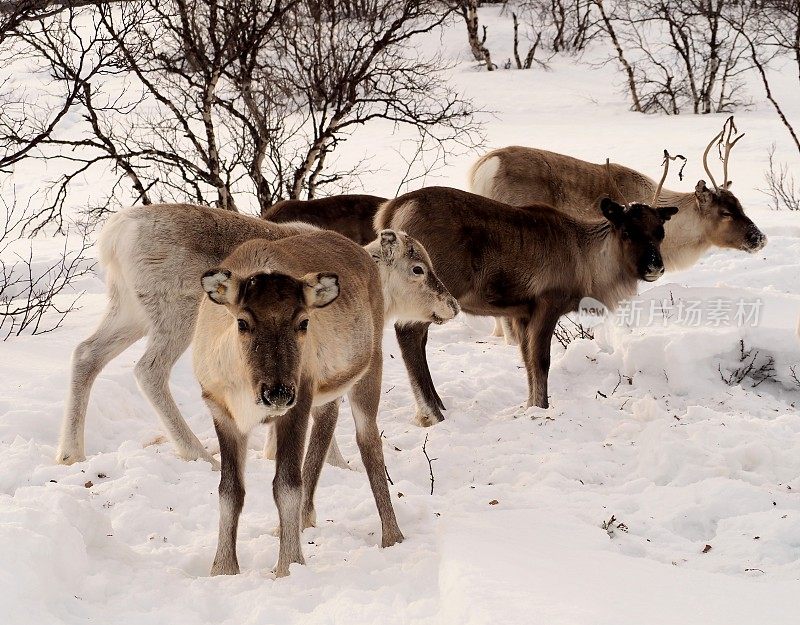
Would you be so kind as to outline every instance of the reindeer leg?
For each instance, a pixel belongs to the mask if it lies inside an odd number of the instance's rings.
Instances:
[[[130,302],[123,303],[118,289],[112,284],[110,288],[110,297],[107,312],[95,332],[76,347],[72,359],[72,373],[69,394],[63,419],[56,461],[63,464],[71,464],[85,459],[84,432],[87,407],[92,386],[97,376],[107,363],[144,335],[147,328],[146,322]]]
[[[303,529],[315,526],[316,518],[314,503],[314,497],[320,474],[332,441],[338,417],[339,401],[338,399],[313,409],[313,423],[311,435],[302,470],[303,492],[302,524]]]
[[[524,335],[520,335],[520,343],[528,375],[529,389],[528,407],[533,406],[548,408],[548,378],[550,363],[551,342],[555,327],[563,311],[562,307],[549,300],[540,299],[535,305]]]
[[[380,352],[373,355],[372,364],[367,372],[351,389],[348,394],[351,405],[356,428],[357,441],[363,462],[367,472],[382,526],[382,547],[388,547],[403,541],[403,535],[398,525],[391,501],[387,480],[381,440],[377,422],[382,373],[382,356]]]
[[[236,550],[236,543],[239,518],[244,502],[245,492],[243,475],[246,458],[247,436],[241,433],[227,410],[208,397],[204,397],[212,415],[220,446],[221,460],[221,474],[219,486],[219,497],[220,517],[217,549],[210,575],[225,575],[238,574],[240,570]]]
[[[497,337],[504,337],[503,317],[494,317],[494,321],[495,323],[494,328],[490,336]]]
[[[141,389],[156,409],[180,457],[189,460],[203,459],[211,463],[214,468],[219,468],[219,464],[204,447],[185,422],[171,394],[169,387],[169,377],[174,364],[191,342],[198,311],[198,300],[194,298],[185,298],[172,304],[168,310],[161,310],[161,302],[166,299],[157,294],[144,303],[152,325],[147,349],[135,366],[135,374]]]
[[[501,321],[502,328],[502,332],[501,336],[504,336],[507,345],[520,345],[520,335],[515,331],[510,319],[508,318],[502,318]]]
[[[300,519],[302,500],[302,465],[308,419],[311,408],[311,391],[309,383],[304,383],[298,391],[299,402],[285,414],[276,420],[277,447],[275,476],[273,482],[273,493],[279,516],[279,554],[274,573],[279,577],[288,576],[291,563],[304,563],[300,542]]]
[[[419,425],[426,427],[445,420],[439,408],[445,408],[435,389],[430,373],[426,357],[425,349],[429,323],[414,323],[412,324],[395,324],[395,329],[398,342],[407,371],[417,406],[416,421]]]

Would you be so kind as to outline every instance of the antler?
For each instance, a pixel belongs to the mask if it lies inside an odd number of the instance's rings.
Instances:
[[[664,168],[663,174],[655,191],[651,205],[656,207],[664,183],[668,174],[670,161],[673,161],[678,159],[682,159],[683,163],[679,171],[679,179],[683,180],[683,171],[686,165],[687,160],[685,156],[678,154],[672,157],[669,153],[668,150],[664,149],[664,158],[662,164]]]
[[[740,135],[734,121],[734,116],[730,116],[723,126],[722,132],[724,137],[727,127],[727,135],[725,138],[725,143],[724,156],[722,156],[723,164],[723,172],[724,176],[723,187],[726,189],[729,181],[728,176],[728,166],[730,153],[732,149],[740,139],[744,137],[745,133]],[[731,138],[734,133],[738,136],[731,142]],[[720,144],[722,143],[722,139],[720,139]]]
[[[740,139],[745,136],[745,132],[740,135],[734,121],[734,116],[730,116],[725,122],[721,131],[717,134],[713,138],[706,148],[703,155],[703,162],[705,170],[713,185],[716,191],[720,188],[717,184],[709,168],[707,159],[708,154],[712,147],[716,142],[720,158],[723,163],[723,188],[727,186],[728,182],[728,163],[731,150]],[[734,133],[738,135],[732,142],[731,139]],[[723,146],[724,141],[724,156],[722,152]]]
[[[719,188],[710,170],[707,159],[708,154],[712,147],[716,142],[721,142],[724,131],[725,130],[718,132],[707,146],[704,152],[703,157],[703,162],[704,168],[715,190],[718,190]]]

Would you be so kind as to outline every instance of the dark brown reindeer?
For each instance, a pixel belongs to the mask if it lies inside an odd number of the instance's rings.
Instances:
[[[578,220],[545,205],[516,208],[473,194],[449,188],[430,187],[401,196],[382,205],[376,216],[376,228],[390,227],[405,230],[427,248],[437,275],[467,314],[511,317],[518,335],[529,381],[528,406],[548,407],[547,382],[552,334],[560,316],[576,309],[582,297],[593,297],[612,310],[621,300],[635,294],[637,280],[654,281],[665,272],[659,247],[664,236],[664,223],[678,211],[675,207],[654,208],[639,203],[625,207],[607,198],[599,203],[604,220],[589,222]],[[433,384],[425,357],[428,324],[396,324],[397,335],[417,403],[417,422],[424,426],[443,420],[442,405]]]
[[[304,222],[326,229],[336,231],[363,246],[374,240],[377,236],[373,226],[374,216],[378,208],[387,199],[369,195],[357,195],[342,195],[310,200],[283,200],[261,211],[262,218],[274,222]]]
[[[219,437],[222,460],[219,542],[211,574],[234,574],[240,572],[236,552],[237,525],[244,500],[243,474],[248,435],[255,424],[274,424],[277,434],[276,472],[272,486],[280,521],[280,546],[276,575],[288,575],[291,562],[303,563],[300,529],[315,524],[313,496],[333,434],[341,396],[347,393],[355,420],[357,441],[381,519],[383,548],[403,540],[390,499],[377,420],[382,370],[382,337],[385,309],[378,264],[369,252],[337,233],[322,231],[277,241],[253,240],[238,247],[218,268],[206,272],[201,283],[209,298],[201,304],[194,341],[194,367]],[[452,317],[458,310],[449,295],[442,296],[437,316]],[[315,405],[314,422],[304,463],[303,456],[309,415]],[[382,233],[383,248],[398,244],[396,232]]]
[[[713,188],[709,188],[704,180],[699,180],[692,191],[680,192],[663,189],[656,181],[633,169],[613,163],[591,163],[565,155],[534,148],[511,146],[491,151],[476,162],[469,174],[470,191],[515,206],[543,203],[576,217],[592,219],[599,217],[599,199],[608,197],[620,203],[651,202],[657,188],[660,192],[659,206],[677,206],[679,211],[666,227],[662,251],[665,266],[668,271],[683,269],[692,265],[709,249],[717,247],[756,252],[763,248],[767,238],[745,214],[740,202],[730,190],[728,171],[731,149],[745,134],[738,135],[731,116],[703,152],[704,167]],[[723,169],[722,184],[717,184],[708,161],[709,153],[715,146],[719,151]],[[494,334],[500,337],[503,333],[498,322]]]

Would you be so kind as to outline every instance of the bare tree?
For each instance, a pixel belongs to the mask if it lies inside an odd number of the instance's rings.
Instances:
[[[449,87],[438,72],[448,66],[440,56],[425,57],[412,50],[412,42],[417,36],[437,28],[450,13],[440,2],[380,0],[372,3],[371,13],[356,20],[345,16],[334,6],[324,9],[321,19],[309,19],[300,11],[292,12],[282,26],[283,82],[294,96],[299,116],[304,119],[304,147],[292,163],[287,189],[289,197],[313,197],[320,186],[339,182],[343,174],[335,169],[324,175],[329,156],[336,146],[359,127],[374,120],[386,120],[414,130],[427,149],[431,144],[472,147],[481,139],[472,118],[472,105]]]
[[[542,42],[553,52],[576,52],[584,49],[597,33],[594,3],[590,0],[521,0],[515,3],[519,13],[530,26],[534,33],[540,34]]]
[[[693,0],[677,3],[666,0],[620,0],[615,3],[605,0],[597,5],[600,10],[603,29],[615,45],[615,57],[625,70],[634,110],[678,114],[687,110],[697,114],[731,111],[744,103],[739,96],[743,88],[743,74],[750,69],[746,43],[738,31],[729,25],[727,16],[740,10],[744,5],[736,0]],[[747,10],[754,11],[753,4],[749,2]]]
[[[611,16],[607,12],[604,5],[603,0],[594,0],[601,18],[602,29],[609,38],[612,43],[620,64],[625,72],[627,79],[627,83],[632,102],[632,110],[639,112],[644,112],[642,108],[641,101],[638,93],[636,77],[632,65],[628,60],[615,30]]]
[[[776,163],[775,158],[775,145],[773,144],[769,151],[768,157],[769,165],[765,175],[766,187],[758,190],[770,199],[772,206],[775,210],[783,210],[800,211],[800,186],[794,176],[790,173],[788,165]]]
[[[491,61],[491,54],[489,50],[486,46],[487,30],[486,26],[479,26],[478,7],[480,3],[478,0],[462,0],[457,3],[456,7],[463,18],[466,25],[468,42],[474,59],[479,62],[485,64],[488,71],[493,71],[497,66]]]
[[[69,161],[73,168],[54,183],[49,201],[37,215],[36,229],[54,219],[59,224],[73,178],[95,168],[113,169],[118,175],[112,194],[126,181],[133,189],[133,201],[192,201],[237,210],[238,198],[253,197],[260,208],[283,198],[313,197],[321,187],[344,188],[364,166],[339,170],[329,156],[352,133],[379,118],[414,129],[425,153],[445,154],[455,146],[472,147],[482,141],[469,102],[450,89],[439,73],[447,66],[439,56],[426,57],[413,49],[412,39],[439,26],[453,10],[437,0],[377,1],[347,3],[249,0],[145,1],[87,8],[81,15],[81,28],[75,28],[75,11],[59,14],[21,32],[24,42],[47,64],[50,75],[60,83],[74,85],[76,102],[85,121],[80,135],[49,137],[42,142],[56,157]],[[92,63],[75,64],[85,50]],[[101,204],[98,214],[109,209]]]
[[[798,82],[796,86],[800,89],[800,0],[767,0],[763,2],[742,3],[738,11],[726,16],[728,24],[746,41],[749,57],[763,85],[767,99],[773,107],[782,123],[790,135],[796,148],[800,153],[800,139],[783,106],[773,91],[768,71],[773,61],[789,59],[794,64]]]

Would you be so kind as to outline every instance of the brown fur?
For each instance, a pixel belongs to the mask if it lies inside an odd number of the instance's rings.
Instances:
[[[615,204],[607,212],[616,221],[581,221],[544,205],[518,208],[455,189],[431,187],[404,195],[383,205],[376,216],[376,227],[403,228],[427,248],[437,275],[465,312],[478,315],[500,315],[513,318],[522,337],[522,350],[530,382],[529,405],[547,407],[547,377],[551,336],[559,316],[576,308],[582,297],[591,296],[613,309],[619,301],[635,293],[637,279],[655,279],[664,269],[658,250],[665,220],[677,209],[671,208],[654,209],[638,204],[625,211]],[[406,325],[398,337],[418,401],[418,420],[425,425],[442,419],[430,374],[424,361],[425,324]]]
[[[387,199],[375,196],[354,194],[352,195],[343,195],[311,200],[283,200],[262,211],[262,218],[276,222],[289,222],[298,221],[312,224],[321,228],[336,231],[363,246],[374,240],[377,234],[372,225],[377,208]]]

